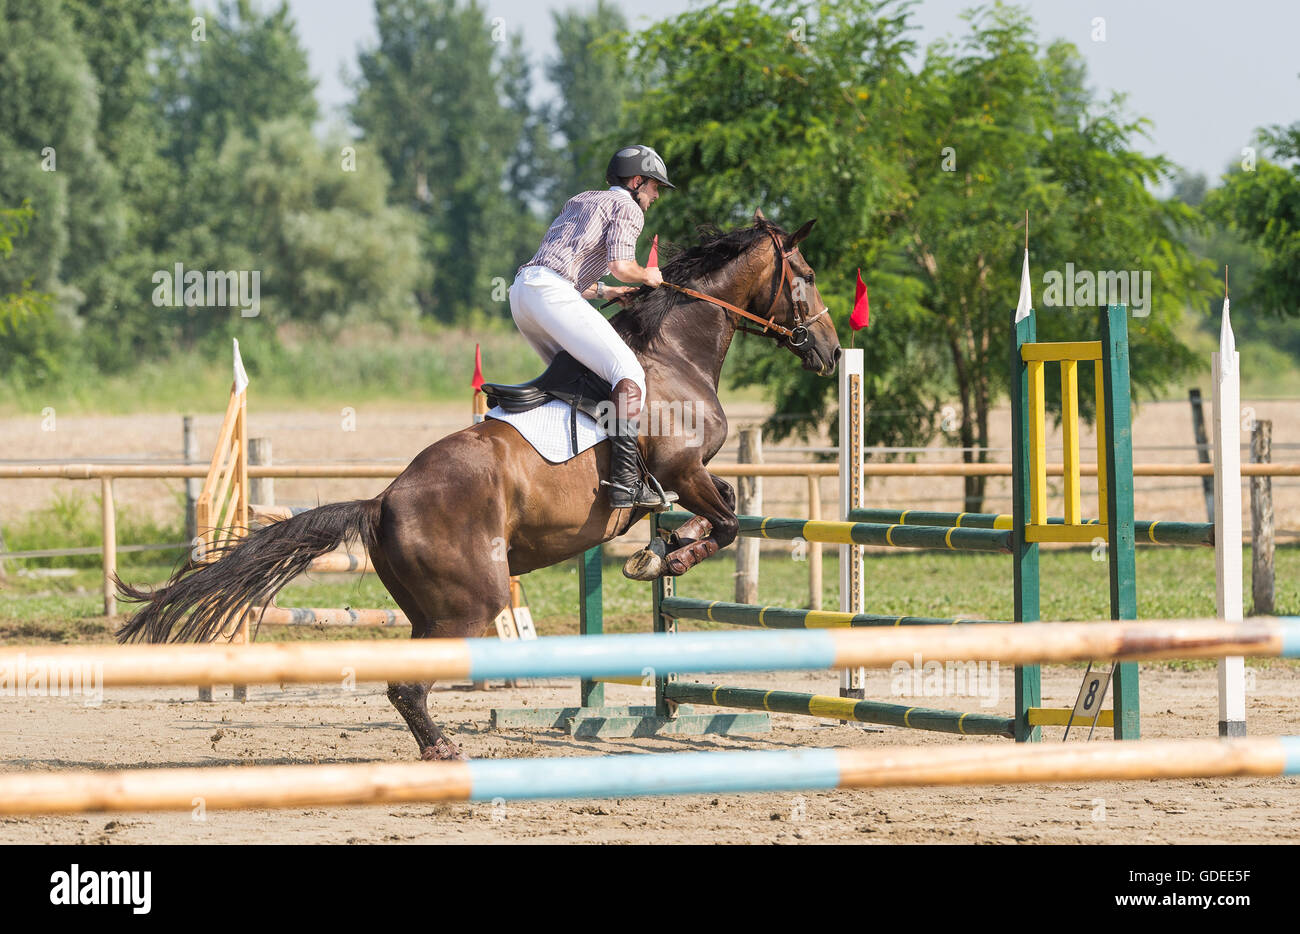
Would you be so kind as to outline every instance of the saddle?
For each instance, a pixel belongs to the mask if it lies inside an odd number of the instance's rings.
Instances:
[[[552,400],[559,400],[570,406],[570,433],[573,450],[577,451],[577,413],[581,411],[599,422],[602,414],[601,406],[607,407],[612,393],[612,386],[574,358],[566,351],[560,351],[541,375],[529,382],[513,385],[485,383],[480,386],[490,406],[498,406],[507,412],[524,412],[541,406]]]

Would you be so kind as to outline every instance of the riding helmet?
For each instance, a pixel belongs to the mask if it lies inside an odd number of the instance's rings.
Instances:
[[[667,188],[676,188],[668,179],[666,167],[663,160],[653,148],[642,145],[634,145],[619,150],[612,157],[607,167],[606,180],[610,185],[620,185],[620,179],[640,175],[654,179]]]

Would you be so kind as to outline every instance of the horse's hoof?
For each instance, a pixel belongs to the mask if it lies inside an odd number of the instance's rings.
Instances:
[[[641,581],[653,581],[659,579],[663,575],[666,568],[664,558],[648,549],[642,549],[629,557],[625,563],[623,569],[624,576],[632,580]]]
[[[436,741],[434,745],[423,749],[421,755],[421,759],[427,761],[469,761],[469,757],[464,754],[457,744],[445,738]]]

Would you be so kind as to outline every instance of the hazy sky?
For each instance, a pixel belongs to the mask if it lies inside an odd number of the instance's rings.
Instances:
[[[1229,161],[1237,161],[1259,126],[1300,121],[1300,3],[1291,0],[1025,0],[1044,41],[1061,37],[1076,44],[1087,62],[1091,81],[1097,90],[1126,92],[1129,111],[1152,119],[1151,141],[1141,144],[1147,151],[1164,153],[1180,164],[1215,179]],[[373,4],[368,0],[290,0],[319,85],[318,97],[327,113],[335,113],[351,96],[340,76],[343,67],[354,73],[357,47],[374,43]],[[535,66],[553,53],[551,11],[572,6],[590,7],[588,0],[485,0],[489,17],[503,16],[508,30],[522,30]],[[945,35],[961,35],[965,25],[958,14],[975,4],[970,0],[925,0],[913,12],[922,45]],[[689,9],[690,0],[619,0],[633,26]],[[1093,21],[1097,17],[1105,18],[1105,42],[1092,41]]]

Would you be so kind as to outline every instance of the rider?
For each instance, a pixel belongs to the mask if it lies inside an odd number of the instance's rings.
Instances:
[[[658,198],[660,186],[672,188],[662,158],[649,146],[635,145],[620,149],[610,160],[606,173],[609,189],[584,191],[570,199],[550,226],[536,254],[520,268],[509,293],[512,316],[523,335],[547,364],[563,349],[611,386],[617,415],[610,438],[611,456],[608,486],[611,507],[658,507],[667,504],[653,478],[644,483],[638,466],[637,420],[646,392],[645,372],[635,355],[604,316],[586,300],[619,299],[637,290],[632,286],[607,286],[599,279],[609,272],[621,281],[657,288],[663,281],[658,267],[640,267],[635,258],[636,241],[643,227],[645,210]]]

